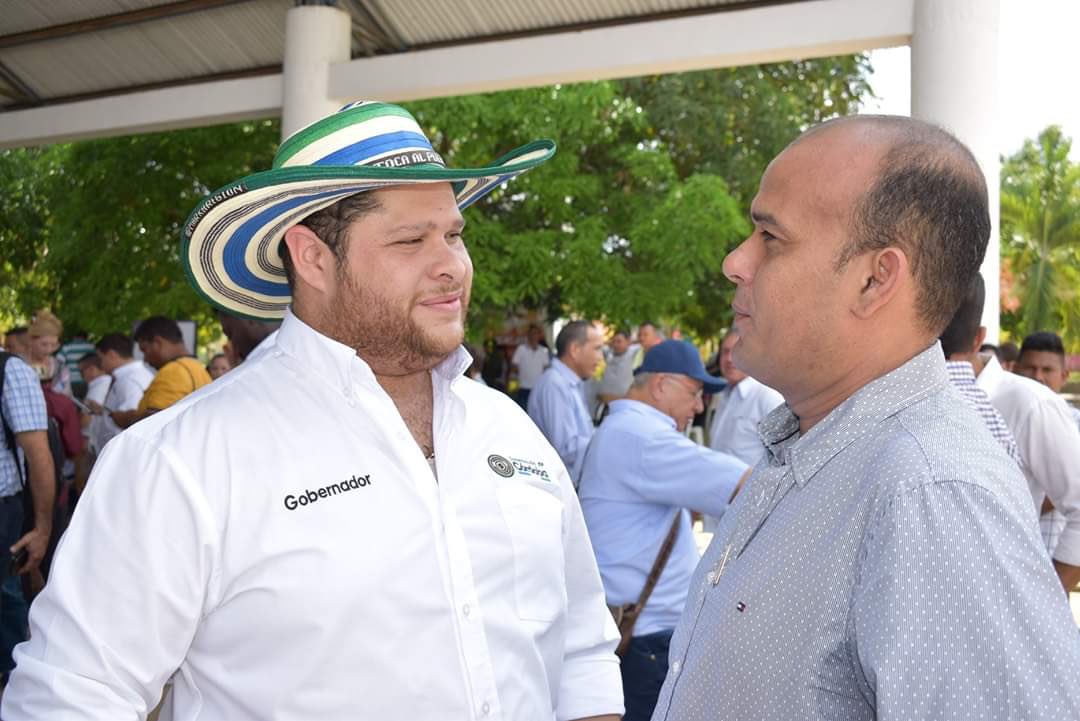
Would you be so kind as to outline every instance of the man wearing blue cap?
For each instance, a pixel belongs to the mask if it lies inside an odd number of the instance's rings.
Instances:
[[[585,457],[579,489],[582,508],[594,547],[608,603],[622,611],[622,671],[626,712],[623,721],[648,721],[667,671],[667,646],[685,604],[689,582],[699,558],[686,508],[721,516],[748,466],[734,457],[697,445],[682,433],[702,407],[702,391],[716,392],[722,388],[723,380],[707,374],[695,346],[682,340],[665,340],[647,351],[626,397],[611,403],[610,412],[595,434]]]

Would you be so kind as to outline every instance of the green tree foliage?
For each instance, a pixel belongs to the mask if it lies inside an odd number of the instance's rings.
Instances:
[[[583,315],[621,324],[651,318],[671,321],[701,336],[713,335],[729,322],[731,284],[722,277],[721,260],[749,232],[746,211],[766,162],[805,127],[831,115],[849,113],[866,91],[867,60],[857,56],[666,76],[529,89],[408,104],[450,166],[467,167],[488,163],[516,146],[543,136],[557,140],[560,153],[550,162],[489,195],[466,212],[466,236],[477,270],[473,295],[473,334],[498,326],[514,308],[543,308],[552,316]],[[178,256],[180,226],[198,197],[238,177],[269,166],[278,135],[277,123],[265,121],[0,153],[0,272],[14,311],[24,314],[48,304],[69,323],[95,333],[127,328],[134,319],[156,313],[206,320],[210,311],[186,284]]]
[[[1019,308],[1003,314],[1002,325],[1016,339],[1039,330],[1050,330],[1061,333],[1074,350],[1080,349],[1080,166],[1068,160],[1072,141],[1063,135],[1060,126],[1050,126],[1040,133],[1037,140],[1026,140],[1021,150],[1004,161],[1001,177],[1001,231],[1003,255],[1015,282],[1014,291],[1019,300]]]

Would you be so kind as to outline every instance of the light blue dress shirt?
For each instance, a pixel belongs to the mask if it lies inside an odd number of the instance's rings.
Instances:
[[[747,465],[735,458],[700,446],[677,431],[673,418],[642,402],[626,399],[612,402],[609,413],[597,431],[587,453],[581,477],[579,495],[609,606],[636,602],[678,508],[696,510],[718,516],[723,513],[731,495]],[[681,528],[671,555],[634,629],[635,637],[674,628],[683,610],[691,577],[700,558],[686,510],[681,510]]]
[[[556,357],[530,393],[527,413],[558,453],[575,484],[577,484],[584,454],[595,429],[585,402],[582,379],[560,360]]]
[[[685,611],[670,644],[668,673],[652,721],[1060,721],[1080,718],[1080,639],[1061,586],[1040,538],[1028,488],[1022,473],[949,382],[940,346],[936,343],[900,367],[866,385],[802,436],[798,420],[786,405],[772,412],[759,426],[768,451],[722,521],[693,578]]]

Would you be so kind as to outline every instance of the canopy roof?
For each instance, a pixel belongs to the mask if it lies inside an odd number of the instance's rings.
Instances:
[[[22,109],[201,82],[281,73],[284,48],[286,10],[297,4],[334,4],[352,16],[352,58],[391,55],[443,47],[588,29],[783,3],[739,0],[431,0],[342,0],[322,3],[287,0],[50,0],[46,2],[0,0],[0,111]]]

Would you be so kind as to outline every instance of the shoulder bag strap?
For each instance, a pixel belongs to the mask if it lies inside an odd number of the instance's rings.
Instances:
[[[624,610],[619,626],[621,637],[616,653],[621,657],[626,651],[630,643],[634,626],[638,617],[645,606],[655,587],[671,554],[681,526],[683,509],[679,508],[675,514],[671,526],[655,560],[636,603]]]

